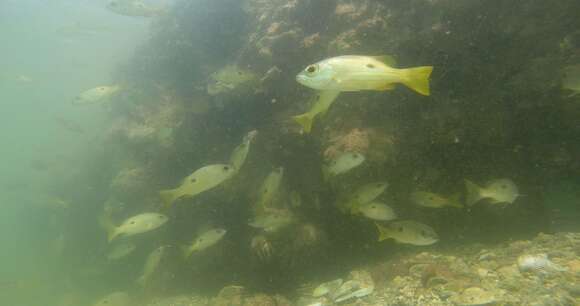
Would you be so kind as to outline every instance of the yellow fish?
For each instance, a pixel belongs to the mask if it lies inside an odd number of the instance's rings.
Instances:
[[[483,199],[490,199],[491,204],[507,203],[512,204],[520,194],[516,185],[511,179],[497,179],[490,181],[485,187],[481,187],[466,179],[465,183],[467,191],[467,205],[471,206],[472,205]]]
[[[437,242],[439,238],[435,231],[430,227],[421,223],[413,221],[396,221],[385,226],[375,223],[379,232],[379,242],[388,239],[394,239],[396,242],[415,245],[424,246],[433,244]]]
[[[197,170],[183,180],[180,186],[174,189],[160,191],[159,194],[164,204],[164,207],[169,208],[176,199],[186,196],[191,197],[216,187],[234,175],[237,171],[233,166],[226,164],[214,164],[212,165],[205,166]]]
[[[73,100],[73,104],[77,105],[81,105],[98,103],[108,101],[112,96],[116,94],[120,91],[121,87],[117,85],[112,85],[110,86],[99,86],[85,91],[80,94]]]
[[[100,220],[101,224],[107,231],[109,242],[120,236],[131,236],[147,232],[156,229],[164,224],[168,221],[168,217],[158,213],[143,213],[126,219],[120,226],[115,226],[110,219],[108,215],[103,216]]]
[[[431,192],[417,191],[412,193],[410,198],[413,203],[420,206],[432,208],[436,208],[451,207],[462,208],[463,206],[459,201],[459,195],[454,195],[448,198],[442,196]]]
[[[151,252],[147,258],[143,270],[142,275],[136,280],[137,284],[143,287],[147,287],[150,279],[153,274],[157,269],[160,263],[166,252],[167,246],[160,246]]]
[[[306,133],[310,133],[312,129],[313,122],[316,117],[324,115],[338,96],[340,92],[338,91],[321,91],[314,96],[313,101],[313,105],[310,110],[306,113],[299,115],[293,117],[294,120],[301,125],[304,132]]]
[[[190,246],[184,248],[184,254],[187,259],[192,253],[200,251],[212,246],[221,240],[227,231],[221,228],[215,228],[217,229],[212,229],[204,232],[194,239]]]
[[[252,130],[245,136],[241,144],[236,147],[232,153],[230,157],[230,164],[235,168],[236,172],[239,171],[245,162],[250,149],[251,144],[256,136],[258,132],[256,130]]]
[[[296,76],[297,82],[307,87],[321,91],[320,97],[327,96],[328,98],[315,103],[311,111],[305,114],[294,117],[294,120],[301,124],[305,132],[309,132],[314,118],[318,114],[326,112],[336,97],[341,92],[368,90],[381,91],[392,90],[398,82],[427,97],[430,93],[429,78],[433,70],[433,66],[428,66],[400,69],[393,68],[394,60],[389,56],[366,56],[348,55],[329,58],[308,66]]]
[[[360,212],[359,209],[362,205],[373,201],[379,197],[385,190],[388,186],[388,183],[384,181],[379,181],[377,182],[369,183],[361,186],[349,195],[346,201],[342,202],[338,202],[338,206],[340,210],[344,213],[350,212],[352,214],[357,214]]]
[[[274,201],[279,192],[284,172],[284,170],[281,166],[273,170],[266,178],[262,184],[259,190],[259,199],[258,204],[256,207],[257,212],[262,212],[266,209],[270,207],[271,208]]]

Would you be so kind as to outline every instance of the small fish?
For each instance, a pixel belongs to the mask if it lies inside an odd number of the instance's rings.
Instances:
[[[540,254],[530,255],[526,254],[518,257],[517,262],[519,270],[523,272],[529,271],[534,272],[541,274],[547,274],[555,272],[563,272],[567,271],[567,269],[556,264],[549,260],[547,254]]]
[[[562,83],[562,88],[566,90],[572,91],[571,97],[572,96],[580,94],[580,65],[569,66],[564,68],[564,77]]]
[[[201,251],[206,249],[212,246],[221,240],[227,231],[221,228],[215,228],[217,229],[212,229],[204,232],[197,237],[197,238],[193,240],[192,244],[188,247],[184,247],[184,254],[187,259],[192,253]]]
[[[400,243],[422,246],[430,245],[436,243],[439,238],[435,231],[430,227],[424,224],[413,221],[396,221],[384,226],[376,223],[379,233],[379,242],[388,239],[393,239]]]
[[[346,201],[338,204],[340,210],[345,213],[349,212],[353,214],[359,214],[359,207],[364,204],[368,203],[374,200],[380,196],[385,191],[389,183],[382,181],[365,184],[357,189],[348,197]]]
[[[107,260],[111,261],[118,260],[127,256],[133,252],[136,248],[136,244],[129,242],[124,242],[114,246],[106,255]]]
[[[512,204],[516,200],[519,195],[518,188],[512,180],[508,179],[497,179],[489,182],[485,187],[481,187],[466,179],[465,183],[467,191],[467,205],[471,206],[479,201],[483,199],[490,199],[491,204],[507,203]]]
[[[323,172],[326,177],[332,177],[341,174],[345,173],[362,164],[365,160],[365,156],[359,153],[351,152],[345,152],[333,159],[323,168]]]
[[[451,207],[462,208],[463,206],[459,201],[459,194],[455,195],[448,198],[442,196],[431,192],[420,191],[416,191],[411,194],[410,201],[416,205],[431,208],[436,208]]]
[[[340,92],[368,90],[384,91],[394,89],[396,83],[401,83],[421,94],[426,96],[430,95],[429,80],[433,67],[429,66],[401,69],[392,68],[394,61],[391,56],[362,56],[350,55],[329,58],[308,66],[296,76],[297,82],[307,87],[321,91],[319,100],[320,104],[316,103],[310,112],[294,117],[295,121],[302,125],[305,132],[309,132],[316,115],[325,113]],[[323,95],[327,99],[322,99]]]
[[[364,204],[358,208],[362,215],[370,219],[380,221],[388,221],[393,220],[397,218],[397,216],[393,209],[384,203],[374,201]]]
[[[114,292],[104,297],[92,305],[94,306],[130,306],[131,304],[131,300],[128,294],[124,292]]]
[[[272,208],[272,204],[279,192],[284,172],[284,168],[278,167],[273,170],[266,178],[259,189],[259,200],[256,209],[258,211],[262,211],[268,208]]]
[[[340,93],[339,91],[321,91],[316,94],[313,98],[312,105],[311,109],[307,112],[303,114],[292,117],[297,123],[301,125],[304,133],[311,133],[312,127],[314,120],[317,116],[323,116],[327,111],[336,99]]]
[[[168,217],[158,213],[143,213],[129,218],[120,225],[115,227],[109,219],[105,216],[101,218],[101,225],[108,231],[108,241],[110,242],[120,236],[131,236],[151,231],[160,227],[168,221]]]
[[[256,136],[258,132],[255,130],[251,130],[253,131],[248,132],[244,138],[241,144],[235,148],[231,155],[230,159],[230,163],[234,168],[238,172],[241,168],[245,162],[250,149],[251,144]]]
[[[281,210],[279,211],[271,212],[258,215],[252,220],[248,223],[251,227],[263,229],[266,232],[275,232],[280,229],[290,224],[294,221],[294,217],[289,211]]]
[[[313,290],[312,295],[314,297],[319,297],[324,296],[330,293],[335,291],[341,287],[343,283],[343,279],[337,279],[332,281],[324,283],[323,283],[317,287]]]
[[[252,83],[258,80],[258,77],[251,71],[242,68],[235,65],[228,65],[217,71],[211,74],[209,81],[207,85],[207,93],[211,96],[213,96],[235,90],[237,88],[245,84]]]
[[[117,14],[126,16],[135,17],[155,17],[164,14],[166,10],[160,7],[155,7],[148,5],[141,1],[137,0],[111,0],[106,6],[109,10]]]
[[[156,271],[165,253],[168,246],[160,246],[151,252],[148,256],[145,263],[142,275],[138,278],[136,282],[142,287],[146,287],[151,277]]]
[[[120,91],[121,87],[117,85],[113,85],[109,86],[99,86],[85,91],[80,94],[73,100],[73,104],[78,105],[84,105],[89,104],[100,103],[108,101],[112,96],[116,94]]]
[[[232,166],[227,164],[215,164],[211,165],[205,166],[195,171],[183,180],[180,186],[174,189],[160,191],[159,194],[166,208],[170,208],[174,201],[184,196],[191,197],[216,187],[232,177],[233,175],[237,173],[236,169]]]

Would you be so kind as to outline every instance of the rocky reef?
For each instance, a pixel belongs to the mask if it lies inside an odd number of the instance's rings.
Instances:
[[[564,184],[580,185],[579,98],[561,90],[566,67],[580,63],[580,3],[576,0],[546,1],[364,0],[181,0],[151,24],[151,37],[114,75],[124,90],[111,102],[110,127],[103,132],[103,148],[94,159],[105,165],[86,174],[93,183],[90,197],[75,194],[68,197],[89,203],[90,211],[71,213],[71,224],[90,219],[94,227],[70,239],[98,253],[107,248],[103,231],[93,220],[106,210],[116,221],[146,211],[162,211],[171,219],[160,233],[143,238],[134,256],[142,259],[154,245],[174,245],[154,276],[163,279],[147,291],[156,297],[144,300],[140,305],[368,305],[570,305],[578,304],[578,259],[580,250],[578,234],[554,233],[558,227],[562,200],[546,196],[546,185],[555,190]],[[325,115],[315,121],[312,133],[304,133],[292,117],[308,110],[315,92],[297,83],[294,77],[306,66],[326,58],[346,54],[391,55],[397,59],[397,67],[434,66],[430,97],[424,97],[400,86],[391,91],[343,92]],[[439,235],[438,244],[422,249],[378,241],[374,223],[359,216],[340,212],[334,204],[358,186],[375,181],[387,181],[389,186],[382,198],[402,218],[428,223]],[[426,209],[412,204],[408,196],[417,189],[467,197],[464,179],[482,182],[505,176],[517,183],[520,193],[513,204],[499,205],[484,201],[466,209]],[[163,211],[159,191],[178,187],[196,170],[206,165],[228,163],[231,154],[242,147],[245,134],[258,130],[240,170],[214,189],[176,200],[171,209]],[[255,208],[264,178],[276,168],[284,168],[275,208],[293,216],[287,226],[249,226],[247,221],[259,217]],[[185,261],[177,250],[191,239],[192,234],[211,227],[228,228],[224,240]],[[328,178],[322,172],[327,163],[344,152],[365,155],[365,162],[347,173]],[[520,271],[518,256],[543,254],[563,271]],[[343,278],[337,292],[315,298],[309,293],[316,285]],[[566,206],[566,215],[580,214],[577,202]],[[76,267],[90,261],[83,252],[74,260]],[[115,283],[133,290],[131,281]],[[110,268],[107,277],[119,276]],[[132,267],[122,273],[136,274]]]

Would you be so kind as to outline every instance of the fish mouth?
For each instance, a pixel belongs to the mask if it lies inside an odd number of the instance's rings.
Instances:
[[[307,81],[307,77],[302,74],[298,74],[296,77],[296,81],[301,84],[304,85],[305,85],[306,81]]]

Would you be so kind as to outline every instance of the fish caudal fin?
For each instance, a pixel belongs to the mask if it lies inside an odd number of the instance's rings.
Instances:
[[[310,113],[303,113],[305,114],[295,116],[293,117],[294,121],[295,121],[302,126],[302,128],[305,133],[310,133],[311,131],[314,119],[314,115],[313,117]]]
[[[109,243],[119,235],[119,234],[116,229],[117,229],[113,222],[112,221],[109,215],[105,213],[98,218],[99,225],[107,232],[107,240]]]
[[[483,198],[483,196],[481,196],[481,189],[479,186],[472,182],[466,179],[465,181],[466,191],[467,191],[466,196],[466,205],[471,206]]]
[[[460,198],[460,194],[458,193],[451,195],[449,199],[449,206],[452,207],[458,208],[462,208],[465,206],[461,203]]]
[[[386,240],[391,238],[389,234],[389,230],[377,223],[375,223],[376,226],[379,234],[378,241],[381,241]]]
[[[429,82],[429,78],[432,72],[433,68],[432,66],[422,66],[413,68],[401,69],[401,82],[406,86],[422,95],[429,96],[430,94]]]
[[[172,190],[163,190],[159,191],[159,195],[163,204],[163,209],[170,209],[173,203],[176,199],[175,194],[175,190],[171,189]]]

